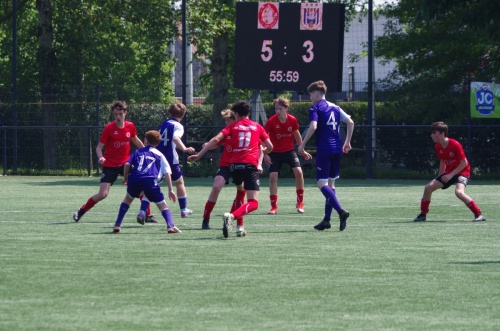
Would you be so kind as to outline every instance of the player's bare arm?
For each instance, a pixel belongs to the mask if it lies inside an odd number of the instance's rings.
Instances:
[[[298,148],[299,153],[303,154],[302,153],[304,150],[307,143],[314,134],[317,128],[317,121],[311,121],[308,129],[304,138],[302,142]]]
[[[452,178],[462,171],[468,164],[468,163],[467,159],[462,159],[460,162],[458,167],[456,168],[450,173],[444,176],[442,176],[442,180],[445,182],[449,181]]]
[[[192,154],[196,151],[195,150],[193,147],[186,147],[180,138],[181,137],[175,136],[174,135],[173,140],[177,149],[185,153]]]
[[[262,144],[265,148],[266,149],[260,149],[266,154],[268,154],[272,152],[273,148],[273,146],[270,140],[271,139],[265,139]]]
[[[219,142],[224,139],[224,134],[220,133],[218,133],[218,134],[205,144],[201,150],[196,154],[188,157],[188,161],[193,162],[197,161],[208,151],[213,149],[218,146]]]
[[[344,122],[346,123],[347,127],[347,132],[345,141],[343,147],[343,152],[346,153],[347,153],[352,149],[351,146],[350,142],[351,140],[354,127],[354,123],[352,119],[349,117],[350,118],[346,118]]]
[[[103,156],[103,149],[105,145],[101,142],[100,141],[96,147],[96,154],[98,158],[98,163],[102,165],[105,161],[106,160]]]
[[[131,140],[137,148],[141,148],[145,147],[145,146],[141,140],[136,136],[134,136]]]
[[[131,164],[127,162],[126,162],[124,166],[124,170],[122,183],[126,185],[127,185],[128,181],[128,177],[130,172]]]

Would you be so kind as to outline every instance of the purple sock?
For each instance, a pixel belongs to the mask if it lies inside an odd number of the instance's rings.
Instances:
[[[342,210],[342,208],[336,196],[336,191],[327,185],[326,185],[321,188],[322,195],[323,194],[324,195],[326,199],[326,203],[332,206],[332,208],[336,210],[339,214]],[[326,206],[325,208],[325,213],[326,211]]]
[[[187,196],[183,196],[185,197],[178,197],[178,201],[180,209],[182,210],[186,208],[187,206]]]
[[[167,226],[170,227],[174,227],[174,225],[171,213],[169,209],[166,209],[161,212],[161,213],[166,222]]]
[[[124,218],[129,208],[129,205],[125,204],[127,203],[122,202],[119,208],[119,210],[116,222],[115,221],[115,226],[121,226],[122,223]]]
[[[150,204],[150,202],[145,198],[143,198],[141,202],[140,211],[148,212],[147,211]]]
[[[329,203],[328,202],[328,198],[327,201],[325,204],[325,214],[324,219],[328,220],[331,219],[331,216],[333,208],[331,204]]]

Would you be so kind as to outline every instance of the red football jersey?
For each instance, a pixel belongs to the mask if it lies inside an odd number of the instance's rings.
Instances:
[[[114,121],[110,123],[104,128],[99,141],[104,144],[105,148],[103,156],[106,160],[103,165],[107,167],[119,167],[126,163],[130,155],[130,139],[138,135],[135,126],[132,122],[126,121],[125,120],[123,129],[118,127]]]
[[[461,144],[456,140],[448,138],[448,144],[444,149],[440,143],[436,143],[435,147],[436,153],[439,159],[443,161],[446,166],[444,174],[448,174],[458,167],[459,164],[462,159],[466,159],[465,153]],[[464,175],[469,178],[470,176],[470,166],[468,163],[467,166],[456,175]]]
[[[264,126],[265,130],[268,134],[273,145],[273,152],[286,152],[294,150],[294,141],[293,132],[299,130],[299,125],[297,119],[293,116],[287,113],[286,120],[283,124],[276,113],[275,115],[271,116]]]
[[[263,127],[259,124],[247,118],[245,118],[229,125],[221,131],[226,138],[225,147],[230,156],[230,163],[243,163],[258,166],[258,161],[260,153],[260,142],[270,138]]]
[[[223,137],[225,138],[218,143],[219,146],[223,144],[224,144],[222,151],[221,158],[218,165],[220,167],[225,166],[229,166],[230,162],[230,153],[226,150],[225,146],[227,143],[227,137]]]

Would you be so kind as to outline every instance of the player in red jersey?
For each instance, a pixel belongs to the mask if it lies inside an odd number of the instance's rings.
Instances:
[[[299,146],[303,142],[299,131],[299,125],[297,119],[288,113],[290,103],[288,99],[281,97],[274,100],[274,105],[276,114],[270,117],[264,127],[269,136],[273,146],[273,151],[268,155],[264,155],[264,162],[270,166],[269,186],[270,194],[271,208],[268,214],[275,215],[278,210],[278,183],[279,172],[283,164],[288,164],[292,170],[295,177],[296,193],[297,197],[296,207],[298,213],[304,213],[303,197],[304,193],[304,181],[302,169],[299,160],[295,151],[294,141]],[[302,154],[306,160],[313,158],[308,152],[302,150]]]
[[[455,195],[471,210],[474,215],[473,222],[484,221],[487,219],[481,214],[481,211],[472,198],[465,194],[465,188],[470,177],[470,166],[464,152],[463,148],[459,142],[453,139],[448,137],[448,126],[443,122],[434,122],[431,127],[431,138],[436,143],[435,150],[440,163],[438,176],[425,186],[423,195],[420,206],[422,212],[413,220],[416,222],[425,221],[428,212],[432,194],[436,189],[446,189],[455,183]]]
[[[236,121],[225,128],[208,142],[198,154],[188,157],[189,161],[197,161],[209,150],[213,149],[221,140],[226,139],[225,148],[230,154],[230,163],[229,167],[233,181],[236,185],[244,183],[244,187],[247,192],[247,202],[232,212],[224,213],[223,220],[223,234],[226,239],[228,237],[228,233],[232,228],[232,223],[234,219],[239,220],[245,215],[257,209],[258,209],[258,193],[260,184],[258,166],[261,153],[261,143],[265,148],[264,152],[267,154],[272,151],[273,146],[267,134],[261,125],[249,119],[250,111],[250,103],[243,101],[238,101],[232,105],[231,110],[235,112]],[[245,236],[246,232],[242,223],[237,223],[237,228],[236,232],[237,236]]]
[[[219,194],[231,175],[229,170],[230,158],[229,152],[224,147],[220,160],[212,189],[210,193],[204,209],[202,225],[202,229],[210,229],[209,225],[211,213],[217,201]],[[243,187],[243,183],[241,183],[235,187],[237,191],[231,210],[235,210],[240,206],[244,204],[244,200],[246,193],[245,189]],[[226,109],[220,112],[225,121],[226,126],[234,122],[236,119],[233,111],[229,109]],[[219,146],[226,140],[224,139],[218,143]]]
[[[98,161],[102,166],[102,174],[98,193],[89,198],[85,204],[73,214],[73,221],[78,222],[84,214],[99,202],[108,196],[110,187],[116,180],[119,174],[123,176],[124,164],[127,162],[130,155],[130,140],[134,143],[138,149],[145,146],[137,136],[137,132],[134,123],[125,120],[128,110],[127,102],[121,101],[116,101],[110,106],[115,120],[106,125],[102,133],[98,144],[96,150]]]

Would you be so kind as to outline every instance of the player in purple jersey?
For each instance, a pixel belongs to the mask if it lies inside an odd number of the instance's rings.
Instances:
[[[120,207],[113,231],[118,234],[121,230],[121,226],[125,215],[134,199],[140,197],[142,191],[149,201],[151,201],[157,205],[167,225],[167,229],[168,233],[180,233],[181,231],[174,225],[171,213],[165,200],[159,185],[163,177],[168,186],[170,200],[176,202],[176,196],[173,190],[172,184],[170,176],[171,170],[169,165],[163,154],[155,148],[159,143],[161,139],[161,135],[158,131],[152,130],[145,133],[144,147],[139,149],[134,152],[124,166],[124,174],[123,183],[127,185],[127,193]]]
[[[351,148],[350,143],[354,127],[354,121],[340,107],[326,100],[325,95],[328,89],[322,80],[311,83],[308,87],[310,98],[313,104],[309,111],[310,125],[302,142],[298,149],[299,153],[303,153],[305,146],[311,137],[315,134],[317,151],[316,158],[316,173],[317,185],[326,199],[325,208],[325,215],[323,221],[314,226],[315,229],[320,231],[331,228],[330,220],[333,208],[339,213],[340,223],[340,232],[345,229],[349,212],[343,209],[336,196],[335,184],[335,180],[339,178],[340,162],[342,157],[342,153],[348,153]],[[343,145],[339,130],[341,121],[347,124],[347,131],[346,138]]]
[[[166,158],[172,170],[171,178],[176,187],[176,191],[179,203],[181,217],[184,218],[192,214],[192,210],[187,208],[187,193],[179,162],[179,157],[177,153],[177,149],[185,153],[192,154],[196,151],[194,148],[185,146],[181,139],[184,133],[184,128],[180,122],[184,117],[187,111],[187,109],[185,105],[181,103],[176,103],[169,106],[168,111],[170,118],[164,121],[158,130],[161,135],[161,141],[157,148]],[[141,205],[141,209],[137,217],[138,221],[142,217],[147,209],[148,205],[147,199],[143,199]]]

